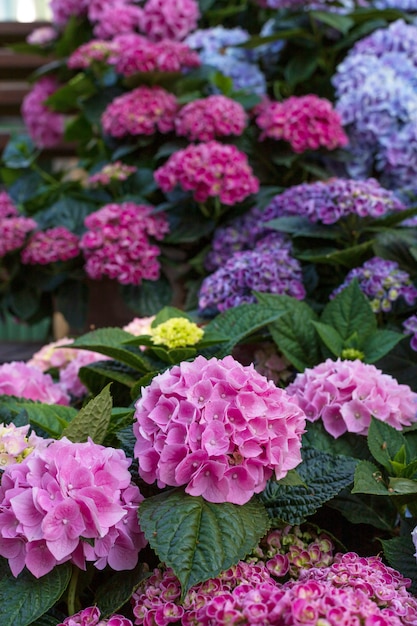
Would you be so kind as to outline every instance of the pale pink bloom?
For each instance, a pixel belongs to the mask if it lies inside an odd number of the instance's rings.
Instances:
[[[0,230],[1,234],[0,241],[0,258],[4,256],[8,253],[19,249],[23,247],[29,233],[37,227],[36,221],[31,218],[23,217],[16,217],[13,216],[9,217],[0,218]]]
[[[171,155],[165,164],[155,171],[154,178],[162,190],[166,192],[171,191],[178,185],[184,190],[193,192],[194,199],[198,202],[204,202],[210,197],[218,197],[221,203],[228,205],[234,205],[259,190],[259,181],[253,174],[246,155],[238,150],[234,145],[222,145],[216,141],[210,141],[202,144],[192,145]]]
[[[64,131],[65,117],[63,114],[55,112],[45,104],[45,100],[53,94],[60,86],[57,80],[50,76],[44,76],[37,82],[29,93],[24,97],[21,110],[24,121],[30,136],[37,147],[42,148],[50,148],[59,144],[63,137]]]
[[[28,36],[26,40],[29,44],[44,46],[54,41],[57,37],[57,31],[51,26],[46,26],[37,28],[31,32]]]
[[[322,147],[331,150],[347,145],[348,139],[343,130],[340,116],[333,108],[331,102],[326,99],[310,94],[303,96],[293,96],[281,102],[273,102],[267,101],[261,104],[257,109],[256,123],[261,130],[260,140],[267,138],[278,140],[283,140],[289,143],[294,152],[300,153],[309,150],[317,150]]]
[[[178,109],[177,99],[174,95],[159,87],[141,86],[118,97],[109,104],[102,116],[102,123],[104,132],[114,137],[123,137],[129,135],[150,135],[157,132],[164,133],[170,132],[174,127],[174,119]]]
[[[197,99],[185,105],[179,112],[175,120],[175,131],[177,135],[184,136],[191,141],[208,141],[219,137],[233,135],[242,135],[247,122],[247,117],[244,109],[241,104],[223,95],[212,95],[206,98]]]
[[[47,404],[56,404],[69,405],[69,398],[66,392],[62,389],[60,385],[55,383],[49,374],[45,374],[36,368],[29,365],[24,362],[14,361],[0,365],[0,394],[9,395],[41,402]]]
[[[64,227],[59,226],[43,231],[38,231],[32,234],[21,253],[21,259],[23,264],[42,265],[46,265],[51,263],[67,261],[76,257],[80,254],[79,241],[79,237]]]
[[[196,0],[147,0],[140,18],[140,29],[151,41],[160,41],[166,39],[171,39],[181,41],[192,31],[196,29],[198,19],[200,16],[199,6]]]
[[[348,431],[366,436],[372,416],[388,424],[398,430],[411,425],[417,420],[417,393],[413,392],[408,385],[400,384],[392,377],[382,372],[373,365],[364,363],[359,360],[328,360],[297,375],[294,381],[287,387],[287,391],[304,411],[309,421],[322,420],[325,429],[336,438]]]
[[[38,449],[45,447],[51,440],[40,437],[32,430],[29,435],[30,426],[28,425],[17,427],[12,423],[6,425],[2,423],[0,426],[0,470],[4,470],[8,466],[15,463],[19,463],[37,448]]]
[[[301,436],[305,423],[305,415],[284,391],[256,372],[252,366],[244,367],[229,355],[221,360],[213,358],[209,360],[200,355],[194,362],[184,362],[155,377],[149,386],[143,389],[142,397],[136,402],[134,432],[136,437],[135,454],[139,460],[139,473],[148,484],[157,480],[160,487],[185,485],[185,491],[192,495],[201,495],[210,502],[230,502],[242,504],[264,489],[267,480],[274,474],[278,480],[300,463]]]
[[[90,351],[84,350],[73,350],[74,355],[65,366],[60,368],[59,378],[61,387],[69,394],[73,397],[77,398],[81,398],[87,394],[88,390],[79,378],[79,372],[80,368],[96,362],[110,359],[104,355]]]
[[[89,177],[87,183],[92,186],[100,185],[105,186],[109,185],[113,182],[118,181],[125,181],[132,174],[137,171],[137,167],[125,164],[120,161],[115,161],[107,164],[99,171]]]
[[[93,31],[95,36],[100,39],[111,39],[117,35],[134,32],[139,29],[140,20],[143,12],[141,8],[136,5],[125,2],[120,0],[116,0],[103,8],[98,21],[95,25]]]
[[[146,317],[140,318],[136,317],[127,324],[122,329],[136,336],[145,335],[149,335],[151,330],[151,325],[155,318],[155,316]]]
[[[98,63],[105,64],[113,64],[116,60],[116,53],[117,47],[112,41],[98,40],[92,40],[84,44],[83,44],[72,53],[68,59],[67,66],[71,69],[86,69]]]
[[[32,358],[27,362],[30,366],[35,367],[41,371],[44,372],[52,368],[61,369],[66,367],[78,354],[79,350],[66,347],[74,341],[72,338],[64,337],[56,341],[51,342],[43,346],[40,350],[33,354]]]
[[[18,575],[25,566],[38,578],[50,572],[55,566],[67,561],[73,562],[77,567],[85,569],[86,561],[92,561],[101,570],[107,565],[116,570],[132,569],[137,563],[139,550],[147,544],[138,524],[137,511],[143,498],[137,486],[132,483],[129,469],[130,462],[123,451],[96,444],[90,440],[85,443],[74,443],[65,438],[51,442],[45,449],[37,449],[18,465],[9,466],[3,473],[0,491],[0,554],[9,560],[9,565],[14,576]]]

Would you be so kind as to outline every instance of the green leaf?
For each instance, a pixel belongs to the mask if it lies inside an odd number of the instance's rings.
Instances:
[[[325,248],[317,251],[316,249],[297,252],[297,259],[319,263],[324,263],[334,265],[341,265],[350,269],[359,266],[363,261],[365,257],[371,251],[373,244],[373,240],[372,240],[350,247],[343,250],[332,248]]]
[[[102,444],[103,442],[111,420],[112,404],[112,398],[110,392],[110,384],[104,388],[100,394],[95,397],[84,407],[79,412],[68,427],[63,431],[62,435],[74,442],[86,442],[89,437],[97,444]]]
[[[373,363],[383,357],[393,349],[400,341],[404,339],[404,335],[400,333],[388,330],[380,329],[375,331],[361,342],[361,349],[365,356],[365,362],[369,363]]]
[[[344,34],[345,34],[354,26],[355,22],[351,17],[344,15],[322,11],[312,11],[310,14],[312,17],[323,23],[328,25]]]
[[[367,524],[384,531],[393,532],[397,525],[398,513],[397,509],[392,500],[373,495],[359,494],[351,494],[346,488],[332,500],[328,504],[329,507],[338,511],[350,522],[354,524]]]
[[[388,487],[391,495],[400,495],[417,494],[417,481],[406,478],[398,477],[390,477]]]
[[[191,316],[179,309],[175,307],[171,306],[165,306],[162,310],[158,312],[153,321],[151,325],[154,328],[159,325],[167,321],[172,318],[178,318],[178,317],[187,319],[192,322]]]
[[[265,226],[269,228],[290,234],[294,237],[307,237],[337,240],[340,236],[340,229],[336,227],[317,224],[310,222],[307,218],[295,216],[290,216],[288,217],[282,217],[274,219],[265,223]]]
[[[195,584],[217,576],[246,556],[266,533],[269,527],[268,517],[262,504],[255,498],[241,506],[228,503],[213,504],[200,497],[190,496],[179,490],[174,490],[147,499],[142,502],[139,509],[139,516],[141,527],[151,546],[163,562],[174,571],[182,586],[182,597]]]
[[[368,461],[363,460],[359,462],[355,470],[354,484],[354,488],[352,489],[352,493],[363,493],[377,495],[390,495],[380,470],[376,465]]]
[[[332,300],[326,305],[321,316],[320,321],[336,329],[345,342],[357,331],[359,339],[361,339],[371,334],[376,330],[377,324],[373,311],[368,300],[359,287],[355,279]]]
[[[287,486],[291,487],[296,486],[302,486],[306,487],[305,483],[304,482],[296,470],[289,470],[286,476],[278,481],[281,486]]]
[[[96,594],[95,601],[100,610],[100,619],[104,619],[117,612],[121,609],[123,605],[129,602],[135,590],[140,582],[148,574],[143,564],[139,563],[135,569],[116,573],[106,578],[105,582],[101,584]]]
[[[136,314],[144,317],[154,315],[163,307],[169,305],[172,300],[172,288],[168,281],[163,276],[159,280],[155,281],[144,280],[140,287],[123,285],[121,291],[123,297],[128,307],[132,309]]]
[[[230,309],[220,314],[206,325],[204,331],[210,333],[227,337],[228,341],[222,344],[214,355],[219,358],[229,354],[234,346],[246,337],[271,323],[282,315],[282,310],[277,310],[267,305],[262,304],[244,304]]]
[[[6,559],[0,559],[0,625],[5,626],[28,626],[45,613],[59,600],[67,587],[71,576],[72,568],[69,563],[57,566],[49,573],[37,579],[25,569],[17,578],[12,576]]]
[[[312,448],[303,448],[303,461],[297,468],[297,472],[307,486],[283,486],[281,482],[270,480],[260,496],[271,518],[284,521],[290,524],[299,524],[305,521],[307,517],[315,513],[317,509],[336,495],[344,488],[353,482],[354,471],[357,460],[339,455],[331,455]]]
[[[368,446],[375,460],[389,471],[391,470],[391,462],[395,457],[398,451],[405,445],[406,441],[404,435],[393,427],[382,421],[372,417],[368,432]]]
[[[34,144],[28,135],[21,134],[19,135],[15,135],[10,139],[3,152],[2,157],[2,161],[8,168],[15,169],[23,169],[29,167],[35,160],[39,154],[40,151],[36,148]]]
[[[71,112],[78,107],[79,97],[90,97],[95,93],[96,89],[93,82],[86,74],[81,72],[68,81],[68,82],[54,92],[45,102],[46,106],[56,111],[65,112]]]
[[[306,431],[303,436],[303,446],[307,446],[335,455],[340,455],[350,457],[357,459],[371,459],[367,443],[366,438],[353,433],[345,433],[336,439],[326,431],[321,420],[314,422],[307,422],[306,427]]]
[[[336,356],[341,356],[343,350],[344,344],[343,339],[335,328],[327,324],[312,321],[313,324],[320,337],[323,342],[332,353]]]
[[[63,431],[77,414],[77,410],[71,407],[59,405],[50,405],[10,396],[2,395],[0,398],[2,421],[13,421],[15,416],[24,412],[27,417],[27,420],[32,426],[39,427],[50,436],[56,439],[60,437]]]
[[[400,383],[409,385],[413,391],[417,391],[417,369],[416,352],[410,346],[410,339],[407,337],[400,342],[384,357],[377,362],[377,367],[393,377]]]
[[[318,56],[316,51],[310,49],[307,51],[303,51],[297,54],[293,54],[284,69],[284,75],[287,82],[293,87],[307,80],[312,76],[318,65]]]
[[[411,532],[406,535],[387,540],[380,540],[382,544],[385,558],[386,558],[390,566],[400,572],[403,576],[412,580],[412,584],[409,589],[411,593],[417,594],[417,565],[416,558],[414,555],[416,550],[411,537]]]

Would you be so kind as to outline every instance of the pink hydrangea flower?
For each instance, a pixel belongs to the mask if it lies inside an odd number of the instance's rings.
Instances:
[[[143,11],[139,6],[119,0],[115,2],[110,3],[104,7],[99,19],[95,25],[93,31],[95,36],[100,39],[111,39],[119,34],[131,33],[138,30]]]
[[[253,366],[243,366],[230,355],[221,360],[214,358],[208,360],[200,356],[192,362],[184,362],[155,377],[149,386],[143,389],[142,397],[136,402],[134,433],[136,437],[135,455],[139,460],[139,473],[146,482],[151,483],[157,480],[160,487],[185,485],[185,491],[191,495],[201,495],[210,502],[228,502],[242,504],[264,489],[267,480],[274,474],[279,480],[300,463],[301,436],[304,431],[305,415],[287,394],[254,370]]]
[[[7,559],[13,575],[18,576],[25,566],[37,578],[49,573],[56,565],[70,561],[83,570],[87,561],[92,561],[99,570],[107,565],[116,570],[133,569],[137,563],[139,551],[146,543],[138,523],[137,513],[139,505],[143,498],[137,486],[132,483],[128,468],[130,464],[123,451],[96,444],[90,440],[85,443],[75,443],[63,438],[53,442],[43,450],[36,450],[18,465],[10,466],[4,471],[0,488],[0,554]]]
[[[79,241],[78,236],[71,232],[66,227],[59,226],[43,231],[38,231],[32,234],[21,253],[21,259],[23,264],[42,265],[46,265],[51,263],[67,261],[76,257],[80,254]]]
[[[92,279],[99,279],[105,276],[115,279],[122,284],[131,284],[140,285],[143,279],[152,280],[159,279],[160,266],[157,260],[160,251],[158,247],[150,243],[150,237],[161,241],[168,230],[168,222],[162,213],[152,215],[152,207],[144,205],[138,205],[132,202],[126,202],[121,204],[108,204],[101,209],[89,215],[85,220],[85,224],[88,230],[82,237],[80,245],[86,259],[86,272]]]
[[[112,41],[98,40],[92,40],[78,47],[68,58],[67,65],[70,69],[86,69],[98,63],[104,65],[115,63],[117,58],[116,53],[118,48]]]
[[[86,608],[71,616],[66,618],[62,623],[56,626],[133,626],[131,620],[121,615],[115,614],[105,619],[100,619],[100,610],[95,606]]]
[[[88,390],[79,378],[80,368],[99,361],[107,360],[110,358],[103,355],[92,351],[82,350],[73,350],[74,356],[68,363],[66,366],[60,369],[59,378],[61,387],[74,398],[81,398],[87,394]]]
[[[151,41],[160,41],[164,39],[171,39],[181,41],[192,31],[196,29],[198,19],[200,16],[199,6],[196,0],[147,0],[140,19],[140,29]]]
[[[242,135],[247,122],[247,117],[244,109],[241,104],[223,95],[212,95],[208,97],[195,100],[185,105],[179,112],[175,120],[175,131],[177,135],[183,136],[192,141],[208,141],[219,137],[233,135]]]
[[[26,40],[29,44],[35,45],[44,46],[56,40],[58,34],[56,29],[51,26],[45,26],[34,29],[27,37]]]
[[[156,132],[167,133],[174,129],[174,120],[178,107],[176,96],[159,87],[151,87],[141,86],[118,97],[107,107],[102,116],[102,123],[104,132],[114,137],[123,137],[129,135],[150,135]]]
[[[78,351],[76,349],[64,347],[74,342],[73,338],[64,337],[56,341],[51,342],[45,345],[38,351],[34,353],[31,359],[27,361],[27,364],[38,369],[43,372],[53,368],[61,369],[66,367],[76,356]]]
[[[281,102],[266,102],[259,106],[257,112],[256,123],[261,130],[260,140],[267,138],[287,141],[295,152],[299,153],[309,150],[317,150],[322,147],[331,150],[344,146],[348,143],[348,139],[342,128],[340,115],[334,110],[330,101],[310,94],[305,96],[293,96]]]
[[[32,218],[20,217],[0,217],[0,230],[1,234],[0,241],[0,258],[4,256],[8,253],[19,249],[23,247],[29,233],[37,227],[37,223]]]
[[[37,147],[42,148],[50,148],[59,144],[63,138],[65,119],[64,115],[53,111],[45,104],[45,100],[49,97],[59,88],[59,84],[56,79],[50,76],[44,76],[37,82],[29,93],[24,97],[21,110],[24,121],[30,136]]]
[[[79,17],[87,14],[88,5],[90,0],[51,0],[50,5],[54,22],[58,25],[63,25],[73,16]]]
[[[52,377],[29,365],[24,362],[16,361],[0,365],[0,394],[9,395],[41,402],[47,404],[54,404],[69,405],[69,397],[59,384],[54,383]]]
[[[140,35],[136,34],[129,34],[115,37],[113,41],[117,50],[115,63],[117,72],[125,76],[130,76],[135,73],[160,72],[180,72],[184,70],[198,67],[202,64],[199,55],[187,45],[181,42],[166,40],[158,42],[152,42]]]
[[[31,453],[36,449],[40,449],[46,447],[52,439],[45,439],[36,435],[34,431],[29,432],[30,426],[28,425],[17,427],[12,423],[6,425],[2,423],[0,426],[0,470],[4,470],[8,466],[16,463],[20,463]]]
[[[259,180],[254,176],[245,154],[241,152],[233,145],[224,145],[214,141],[191,146],[172,154],[166,163],[155,171],[154,176],[157,183],[164,192],[171,191],[178,185],[186,191],[192,191],[196,202],[204,202],[210,197],[218,197],[221,203],[225,205],[232,205],[242,201],[251,194],[256,193],[259,189]]]
[[[123,330],[130,333],[135,336],[146,335],[150,334],[151,329],[151,325],[155,318],[155,316],[150,316],[148,317],[139,318],[137,317],[133,318],[128,324],[123,327]]]
[[[9,195],[6,191],[0,191],[0,220],[3,220],[4,218],[17,217],[18,213],[17,209],[13,201]]]
[[[137,171],[137,167],[125,164],[120,161],[115,161],[115,162],[106,164],[102,169],[89,177],[87,181],[89,185],[94,186],[100,185],[107,186],[116,181],[125,181],[132,174]]]
[[[305,413],[308,420],[312,422],[321,419],[326,430],[336,438],[348,431],[366,436],[372,416],[399,430],[414,423],[417,419],[417,395],[408,385],[400,384],[392,377],[382,372],[373,365],[364,363],[359,360],[328,360],[297,375],[294,381],[287,388],[288,394],[294,398]]]

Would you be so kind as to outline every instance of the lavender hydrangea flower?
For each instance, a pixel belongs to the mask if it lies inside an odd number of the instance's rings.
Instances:
[[[409,274],[399,268],[398,263],[378,257],[374,257],[366,262],[361,267],[355,268],[348,273],[344,282],[330,295],[331,300],[356,278],[358,279],[359,286],[363,292],[370,300],[372,308],[375,313],[391,311],[393,303],[402,298],[410,305],[414,305],[417,299],[417,290],[411,281]]]
[[[403,323],[403,329],[405,335],[412,335],[410,341],[410,345],[413,350],[417,352],[417,315],[415,314],[406,319]]]
[[[336,2],[329,0],[314,1],[306,2],[302,0],[258,0],[258,4],[264,7],[272,9],[287,9],[295,11],[300,10],[319,10],[340,13],[349,13],[359,6],[367,6],[370,4],[365,0],[340,0]]]
[[[374,0],[374,6],[379,9],[395,9],[405,11],[417,11],[417,0]]]

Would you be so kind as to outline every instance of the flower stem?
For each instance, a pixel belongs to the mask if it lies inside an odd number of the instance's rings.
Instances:
[[[67,594],[67,599],[68,615],[73,615],[78,612],[80,606],[79,600],[77,594],[77,588],[80,569],[73,564],[71,579],[69,583]]]

